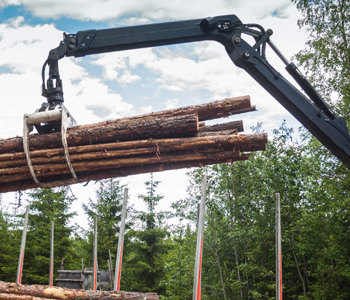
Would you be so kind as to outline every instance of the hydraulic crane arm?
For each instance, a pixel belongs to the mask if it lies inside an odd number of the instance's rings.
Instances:
[[[48,100],[46,107],[52,108],[63,103],[63,91],[58,69],[58,60],[65,56],[73,56],[77,57],[92,54],[182,43],[209,40],[217,41],[223,45],[234,64],[245,70],[294,116],[337,157],[350,169],[350,135],[344,118],[337,117],[311,85],[299,71],[293,63],[289,63],[270,40],[272,30],[265,30],[258,24],[243,24],[234,14],[210,18],[152,24],[99,30],[81,31],[75,34],[64,34],[64,39],[57,48],[50,51],[48,58],[43,67],[43,94]],[[268,44],[285,64],[287,70],[305,92],[307,97],[297,89],[286,79],[272,67],[266,59],[265,51]],[[250,45],[244,40],[243,35],[251,35],[254,39],[256,44]],[[45,84],[45,68],[48,64],[49,68],[49,78]]]

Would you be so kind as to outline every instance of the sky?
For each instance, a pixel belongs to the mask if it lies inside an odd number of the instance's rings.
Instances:
[[[63,32],[75,33],[81,30],[96,29],[181,20],[231,14],[237,15],[243,23],[258,23],[266,29],[271,28],[274,33],[271,38],[274,43],[288,59],[292,59],[294,55],[305,47],[306,33],[297,26],[297,21],[301,16],[292,3],[288,0],[251,1],[233,0],[193,0],[189,1],[135,0],[0,0],[0,138],[7,138],[23,134],[23,114],[34,112],[45,100],[41,95],[41,68],[50,50],[57,47],[63,36]],[[235,96],[250,95],[252,104],[256,106],[258,111],[229,118],[229,120],[243,120],[245,132],[250,132],[250,127],[262,121],[264,130],[272,136],[271,131],[287,119],[287,125],[295,127],[301,126],[285,109],[243,70],[236,67],[228,57],[223,46],[215,42],[199,42],[187,44],[133,50],[88,56],[80,58],[63,58],[59,62],[66,106],[79,124],[86,124],[172,108],[203,103]],[[155,179],[160,181],[158,192],[165,196],[158,209],[168,209],[172,202],[185,197],[188,184],[187,170],[159,172],[154,174]],[[139,207],[143,207],[137,196],[145,192],[144,181],[150,179],[149,174],[130,176],[121,180],[129,186],[130,202]],[[92,182],[85,186],[81,184],[72,185],[72,190],[78,199],[72,208],[82,216],[81,203],[87,203],[89,198],[94,199],[96,185]],[[267,58],[274,67],[288,78],[282,65],[272,51],[267,51]],[[3,204],[15,203],[16,193],[3,194]],[[82,217],[77,222],[84,227],[88,226],[86,220]]]

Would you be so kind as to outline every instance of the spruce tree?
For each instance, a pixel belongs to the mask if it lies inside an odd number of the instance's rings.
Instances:
[[[16,255],[19,248],[19,244],[17,249],[17,245],[19,240],[19,234],[13,230],[13,227],[10,218],[9,214],[5,213],[1,208],[0,213],[0,280],[7,281],[15,281],[16,277],[17,259],[19,258]]]
[[[28,222],[28,228],[25,255],[22,282],[30,284],[47,284],[49,271],[51,220],[54,221],[54,258],[54,265],[55,271],[60,268],[63,262],[65,268],[69,268],[74,263],[72,255],[72,242],[70,236],[73,230],[69,223],[75,214],[69,211],[73,200],[69,195],[66,188],[58,189],[36,189],[29,193],[30,211]],[[18,256],[18,252],[15,254]]]
[[[90,228],[85,239],[85,261],[92,266],[93,236],[94,216],[97,215],[98,236],[97,240],[98,248],[98,256],[99,268],[100,270],[108,268],[109,250],[113,256],[116,256],[118,244],[118,237],[121,219],[121,215],[123,200],[123,193],[124,185],[122,185],[118,179],[108,179],[99,181],[99,185],[96,194],[96,201],[90,200],[88,204],[83,206],[89,220]],[[128,229],[129,225],[127,222],[126,226]],[[126,239],[124,243],[128,243]]]
[[[156,206],[163,197],[155,192],[160,181],[155,181],[152,173],[150,180],[145,182],[147,193],[138,197],[143,200],[147,207],[147,211],[138,213],[138,217],[142,223],[142,229],[131,232],[133,243],[132,248],[128,256],[127,268],[128,272],[127,276],[129,277],[128,287],[132,290],[145,291],[143,292],[152,291],[161,294],[165,292],[164,288],[161,284],[161,280],[164,278],[165,272],[164,265],[166,260],[166,256],[169,250],[169,245],[166,239],[168,234],[166,229],[162,222],[165,216],[163,212],[156,212]]]

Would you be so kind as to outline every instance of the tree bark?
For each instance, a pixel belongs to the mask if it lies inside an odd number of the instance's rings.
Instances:
[[[9,283],[1,281],[0,280],[0,299],[36,300],[37,299],[64,299],[68,300],[79,299],[121,299],[144,300],[159,300],[157,294],[153,293],[143,293],[131,292],[117,291],[119,292],[111,291],[103,291],[81,290],[70,289],[58,287],[52,287],[44,285],[24,285],[13,283]],[[2,294],[5,298],[1,298]]]
[[[0,300],[8,300],[6,299],[13,300],[48,300],[53,298],[40,297],[38,297],[27,295],[17,295],[9,293],[8,294],[4,293],[0,293]]]
[[[295,253],[294,250],[292,251],[293,255],[296,265],[297,270],[299,277],[300,280],[302,284],[304,296],[306,297],[306,288],[305,281],[303,277],[299,266],[299,262],[298,261]]]
[[[92,144],[101,143],[96,136],[104,135],[108,135],[110,142],[121,140],[144,139],[150,137],[156,138],[161,137],[169,137],[177,135],[184,136],[189,132],[182,132],[181,127],[174,126],[167,122],[164,126],[168,125],[170,132],[164,130],[167,134],[162,136],[162,122],[166,119],[173,118],[178,119],[184,118],[184,115],[197,115],[199,121],[215,119],[215,118],[226,117],[231,115],[256,110],[250,104],[250,96],[242,96],[244,97],[229,98],[222,100],[199,105],[169,110],[138,116],[110,121],[106,121],[95,124],[91,124],[78,126],[68,129],[67,138],[69,145],[88,144]],[[52,133],[43,135],[34,134],[30,135],[29,143],[31,149],[53,148],[61,146],[60,137],[60,133]],[[22,137],[15,137],[10,139],[0,139],[0,153],[13,152],[23,152]],[[44,141],[40,143],[41,137],[48,137]],[[194,132],[198,131],[198,124]],[[76,143],[72,144],[76,138]]]
[[[234,129],[230,130],[220,131],[216,132],[212,131],[203,132],[199,132],[195,135],[198,137],[215,136],[221,135],[225,136],[235,134],[237,133],[237,129]]]
[[[91,150],[96,150],[98,145],[76,147],[83,153],[78,153],[71,155],[73,168],[83,178],[85,173],[92,171],[105,171],[112,168],[117,169],[128,168],[139,166],[147,172],[147,165],[165,163],[163,164],[199,161],[205,166],[209,161],[209,165],[214,160],[218,163],[222,163],[228,160],[232,161],[241,160],[240,155],[240,150],[256,150],[258,144],[260,150],[265,149],[266,137],[265,133],[256,135],[241,135],[202,137],[198,138],[157,140],[149,141],[150,147],[114,150],[106,150],[104,146],[112,146],[109,144],[100,145],[99,151],[87,153],[83,152],[85,147]],[[46,156],[33,158],[35,172],[40,181],[56,181],[60,175],[69,175],[70,171],[62,155],[50,157]],[[24,164],[18,167],[0,168],[0,187],[5,184],[24,181],[32,179],[29,168],[25,165],[26,161],[22,159],[11,161],[3,161],[4,165],[8,164],[20,162]],[[45,154],[44,149],[35,153]],[[115,143],[114,147],[118,148],[118,143]],[[138,143],[135,140],[134,146]],[[143,146],[144,141],[140,141]],[[52,152],[57,150],[47,150]]]
[[[219,162],[228,158],[232,158],[232,161],[240,156],[240,151],[230,150],[224,151],[219,148],[206,148],[196,151],[192,150],[188,151],[166,152],[150,156],[149,155],[124,158],[99,160],[76,162],[72,163],[74,170],[78,173],[87,172],[91,170],[102,170],[132,167],[133,166],[143,166],[158,163],[173,163],[185,161],[216,159]],[[63,174],[70,174],[70,170],[65,163],[58,163],[52,164],[47,164],[37,165],[33,167],[38,178]],[[15,168],[8,168],[0,170],[0,183],[22,180],[32,178],[28,168],[29,167],[19,167]]]
[[[254,110],[250,105],[250,97],[245,97],[231,98],[205,104],[170,110],[139,116],[94,124],[72,127],[67,130],[68,153],[73,168],[79,178],[74,180],[68,167],[62,146],[61,133],[57,132],[46,134],[33,134],[29,136],[29,145],[31,161],[36,175],[41,183],[36,185],[28,168],[21,137],[0,140],[0,192],[15,191],[37,187],[51,187],[93,180],[172,169],[192,167],[247,159],[249,155],[240,155],[241,151],[255,151],[264,150],[268,137],[264,134],[253,135],[235,134],[243,129],[242,121],[236,121],[208,126],[198,120],[207,120],[231,115],[237,113]]]
[[[180,137],[193,135],[198,132],[198,116],[195,114],[190,114],[186,115],[182,115],[165,118],[156,117],[119,122],[105,126],[101,123],[92,124],[87,128],[84,126],[76,126],[67,129],[67,141],[69,146],[86,145],[113,142],[124,140],[134,140],[152,138]],[[29,150],[35,150],[62,147],[61,136],[60,132],[45,134],[35,134],[29,135]],[[0,140],[0,153],[17,152],[23,152],[23,141],[22,137],[15,137],[13,138]]]
[[[98,180],[115,177],[123,177],[131,175],[146,173],[151,173],[184,168],[199,167],[207,165],[222,163],[227,163],[240,160],[246,160],[249,158],[249,154],[243,154],[239,157],[222,159],[219,162],[218,159],[212,158],[197,160],[172,163],[158,163],[145,166],[140,166],[117,169],[111,169],[100,171],[91,171],[84,173],[78,175],[78,182],[71,178],[71,175],[59,175],[52,178],[47,176],[46,180],[47,180],[43,186],[48,188],[84,182],[92,180]],[[0,184],[0,192],[6,192],[24,190],[39,187],[32,179],[27,180],[23,180],[15,182]]]
[[[240,120],[236,121],[233,121],[219,124],[207,126],[199,126],[199,133],[206,132],[212,132],[225,131],[232,130],[236,129],[238,133],[239,132],[243,132],[244,131],[243,126],[243,122]]]
[[[182,115],[187,114],[197,114],[199,121],[211,120],[237,114],[248,112],[256,110],[255,106],[251,106],[250,100],[250,96],[246,96],[234,97],[207,103],[203,104],[184,107],[180,108],[161,111],[143,115],[120,119],[115,121],[108,121],[102,122],[99,124],[106,126],[113,124],[116,122],[122,122],[126,121],[143,119],[155,117],[159,117],[163,118],[165,117]],[[90,127],[93,125],[84,125],[85,129]]]
[[[207,147],[216,147],[222,150],[236,148],[245,151],[249,151],[264,150],[266,145],[267,139],[266,134],[243,135],[245,134],[237,135],[235,134],[225,135],[226,132],[218,132],[216,136],[200,137],[167,139],[145,140],[104,144],[69,147],[70,159],[73,162],[92,160],[99,160],[134,156],[152,154],[159,156],[161,153],[188,150],[204,149]],[[28,171],[27,164],[24,153],[16,153],[12,154],[6,154],[0,155],[1,166],[0,169],[0,174],[10,174],[14,169],[16,173]],[[62,163],[66,164],[65,158],[63,154],[63,149],[50,149],[44,150],[31,151],[30,154],[33,165],[50,164]]]

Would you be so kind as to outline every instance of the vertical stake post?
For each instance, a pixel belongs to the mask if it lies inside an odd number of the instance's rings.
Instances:
[[[202,178],[201,195],[201,199],[199,212],[199,216],[197,230],[197,241],[196,250],[195,267],[194,276],[193,295],[192,300],[201,300],[201,270],[202,264],[203,242],[204,221],[205,215],[205,202],[206,198],[207,180],[207,176],[205,173]]]
[[[110,249],[108,250],[109,258],[109,263],[111,270],[110,269],[111,285],[111,289],[114,290],[114,278],[113,263]]]
[[[49,277],[49,286],[53,286],[53,281],[54,263],[54,221],[51,221],[51,232],[50,249],[50,260]]]
[[[280,199],[280,194],[276,192],[276,211],[275,209],[276,217],[276,299],[278,300],[282,300],[282,260],[281,239],[281,220]]]
[[[93,239],[94,237],[93,244],[93,286],[93,290],[96,290],[97,288],[97,217],[95,214],[94,219],[94,234]]]
[[[127,209],[128,189],[129,188],[125,188],[124,191],[124,195],[122,211],[121,222],[119,234],[118,244],[117,257],[115,270],[114,283],[114,288],[115,292],[120,290],[120,285],[121,271],[122,265],[123,249],[124,243],[125,223]]]
[[[20,250],[18,263],[17,274],[16,282],[17,284],[21,284],[22,275],[23,269],[24,255],[26,239],[27,229],[28,222],[29,206],[30,208],[29,204],[26,208],[25,215],[24,225],[22,233],[22,237]]]

